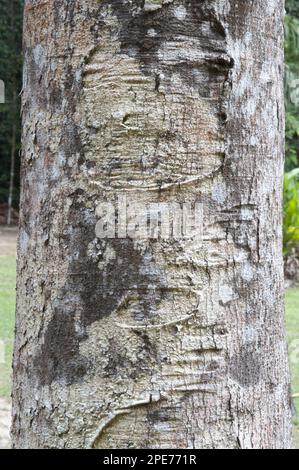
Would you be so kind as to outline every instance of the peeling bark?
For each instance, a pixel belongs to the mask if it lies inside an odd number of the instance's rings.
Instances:
[[[13,420],[13,444],[19,448],[290,448],[289,379],[283,317],[283,282],[281,236],[281,183],[283,160],[283,0],[261,1],[199,0],[104,0],[98,1],[26,0],[24,33],[25,77],[23,100],[23,181],[19,246],[17,319],[14,361]],[[179,239],[134,240],[129,238],[98,239],[95,232],[98,204],[105,201],[116,204],[120,194],[125,194],[129,204],[202,202],[204,209],[204,242]]]

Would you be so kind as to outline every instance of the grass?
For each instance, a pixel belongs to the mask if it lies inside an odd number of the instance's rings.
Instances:
[[[4,397],[8,398],[10,396],[11,382],[11,362],[12,354],[14,321],[15,303],[15,267],[16,261],[14,256],[0,256],[0,397]],[[299,288],[292,288],[287,290],[286,295],[286,322],[289,348],[290,362],[292,377],[292,393],[299,393]],[[294,439],[296,448],[299,448],[299,398],[296,398],[294,403],[298,413],[298,417],[294,417]]]
[[[286,295],[286,324],[289,347],[290,364],[292,376],[292,383],[293,393],[299,393],[299,288],[292,288],[287,290]],[[299,412],[299,398],[294,400],[294,403]]]
[[[11,381],[11,366],[13,343],[14,317],[15,313],[15,267],[16,261],[14,256],[0,256],[0,397],[10,397]]]
[[[299,394],[299,288],[289,288],[286,293],[286,324],[289,349],[289,355],[291,372],[292,382],[292,394]],[[293,430],[294,444],[297,449],[299,448],[299,398],[294,399],[294,403],[297,414],[293,421]]]

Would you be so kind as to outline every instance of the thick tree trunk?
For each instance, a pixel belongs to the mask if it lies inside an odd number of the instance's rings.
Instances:
[[[289,448],[290,441],[289,379],[283,317],[283,283],[281,233],[281,184],[283,161],[283,1],[185,0],[137,0],[25,1],[25,87],[23,99],[23,186],[19,248],[17,321],[14,363],[13,420],[14,447],[78,448]],[[96,234],[100,203],[107,202],[114,207],[125,194],[129,208],[138,203],[202,204],[204,215],[203,239],[133,237],[104,239]]]

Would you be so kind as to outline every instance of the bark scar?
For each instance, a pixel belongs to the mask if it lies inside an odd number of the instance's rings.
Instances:
[[[150,404],[159,402],[160,400],[164,398],[162,394],[158,391],[159,392],[153,392],[148,395],[145,399],[141,400],[132,401],[123,407],[108,414],[101,420],[96,432],[90,442],[88,448],[92,449],[99,440],[104,430],[113,422],[116,417],[131,413],[134,408]]]

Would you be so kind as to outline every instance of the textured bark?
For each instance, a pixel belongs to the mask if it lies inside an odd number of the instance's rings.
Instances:
[[[14,362],[13,435],[14,447],[78,448],[288,448],[290,444],[289,380],[283,316],[283,284],[281,234],[281,183],[283,160],[283,1],[208,0],[126,0],[25,1],[25,79],[23,99],[23,185],[19,250],[17,320]],[[176,240],[96,239],[97,205],[105,200],[116,204],[118,194],[126,194],[130,202],[202,202],[204,210],[204,243]]]

